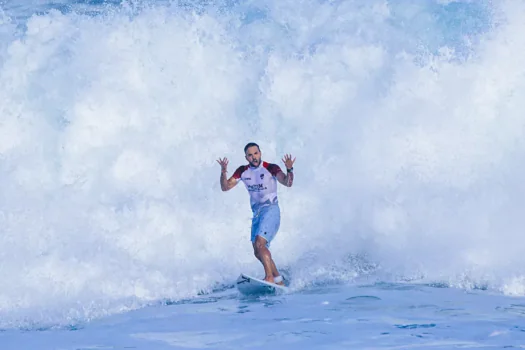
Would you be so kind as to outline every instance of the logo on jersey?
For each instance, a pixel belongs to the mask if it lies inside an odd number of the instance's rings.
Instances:
[[[260,177],[262,180],[264,178],[264,174],[261,174]]]
[[[255,184],[253,185],[249,185],[247,186],[249,191],[253,192],[257,192],[266,190],[268,188],[263,185],[265,184]]]

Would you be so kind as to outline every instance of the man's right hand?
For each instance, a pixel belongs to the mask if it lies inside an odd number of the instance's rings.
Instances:
[[[233,176],[228,179],[227,178],[227,171],[228,159],[226,158],[220,159],[216,161],[221,165],[221,171],[220,182],[222,191],[227,191],[234,187],[237,183],[237,181]]]
[[[221,166],[221,172],[223,173],[227,172],[227,166],[229,162],[227,158],[222,158],[224,159],[219,158],[217,161]]]

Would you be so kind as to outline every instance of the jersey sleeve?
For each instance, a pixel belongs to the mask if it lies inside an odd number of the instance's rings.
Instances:
[[[238,180],[241,178],[242,173],[246,170],[246,166],[243,165],[243,166],[238,167],[234,173],[233,173],[232,177]]]
[[[274,164],[270,163],[269,165],[268,163],[267,169],[274,177],[277,176],[278,173],[282,172],[281,168],[276,164]]]

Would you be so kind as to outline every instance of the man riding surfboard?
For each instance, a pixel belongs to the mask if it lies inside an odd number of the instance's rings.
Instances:
[[[282,285],[284,284],[281,276],[276,267],[269,250],[270,244],[280,227],[280,210],[277,197],[277,181],[288,188],[292,186],[294,177],[293,170],[294,159],[287,153],[282,160],[286,167],[286,175],[278,165],[262,161],[262,156],[259,146],[253,142],[247,144],[244,149],[246,159],[249,164],[238,167],[231,177],[227,178],[228,158],[217,160],[221,167],[221,173],[220,182],[222,191],[228,191],[237,185],[239,181],[243,181],[250,196],[250,203],[253,215],[251,233],[251,240],[256,258],[262,263],[265,273],[265,281]]]

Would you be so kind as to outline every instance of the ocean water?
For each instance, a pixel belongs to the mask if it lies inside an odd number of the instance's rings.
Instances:
[[[93,1],[5,0],[0,2],[0,243],[0,349],[136,349],[255,348],[384,349],[525,348],[525,257],[523,253],[525,141],[525,1],[378,0],[330,1]],[[241,297],[233,285],[240,272],[261,276],[263,269],[253,256],[249,239],[251,216],[247,192],[241,185],[226,193],[220,191],[218,157],[228,157],[230,173],[245,162],[242,149],[251,140],[260,144],[263,160],[280,164],[285,152],[296,157],[294,187],[278,187],[283,222],[271,250],[278,266],[291,278],[290,294],[255,298]]]

